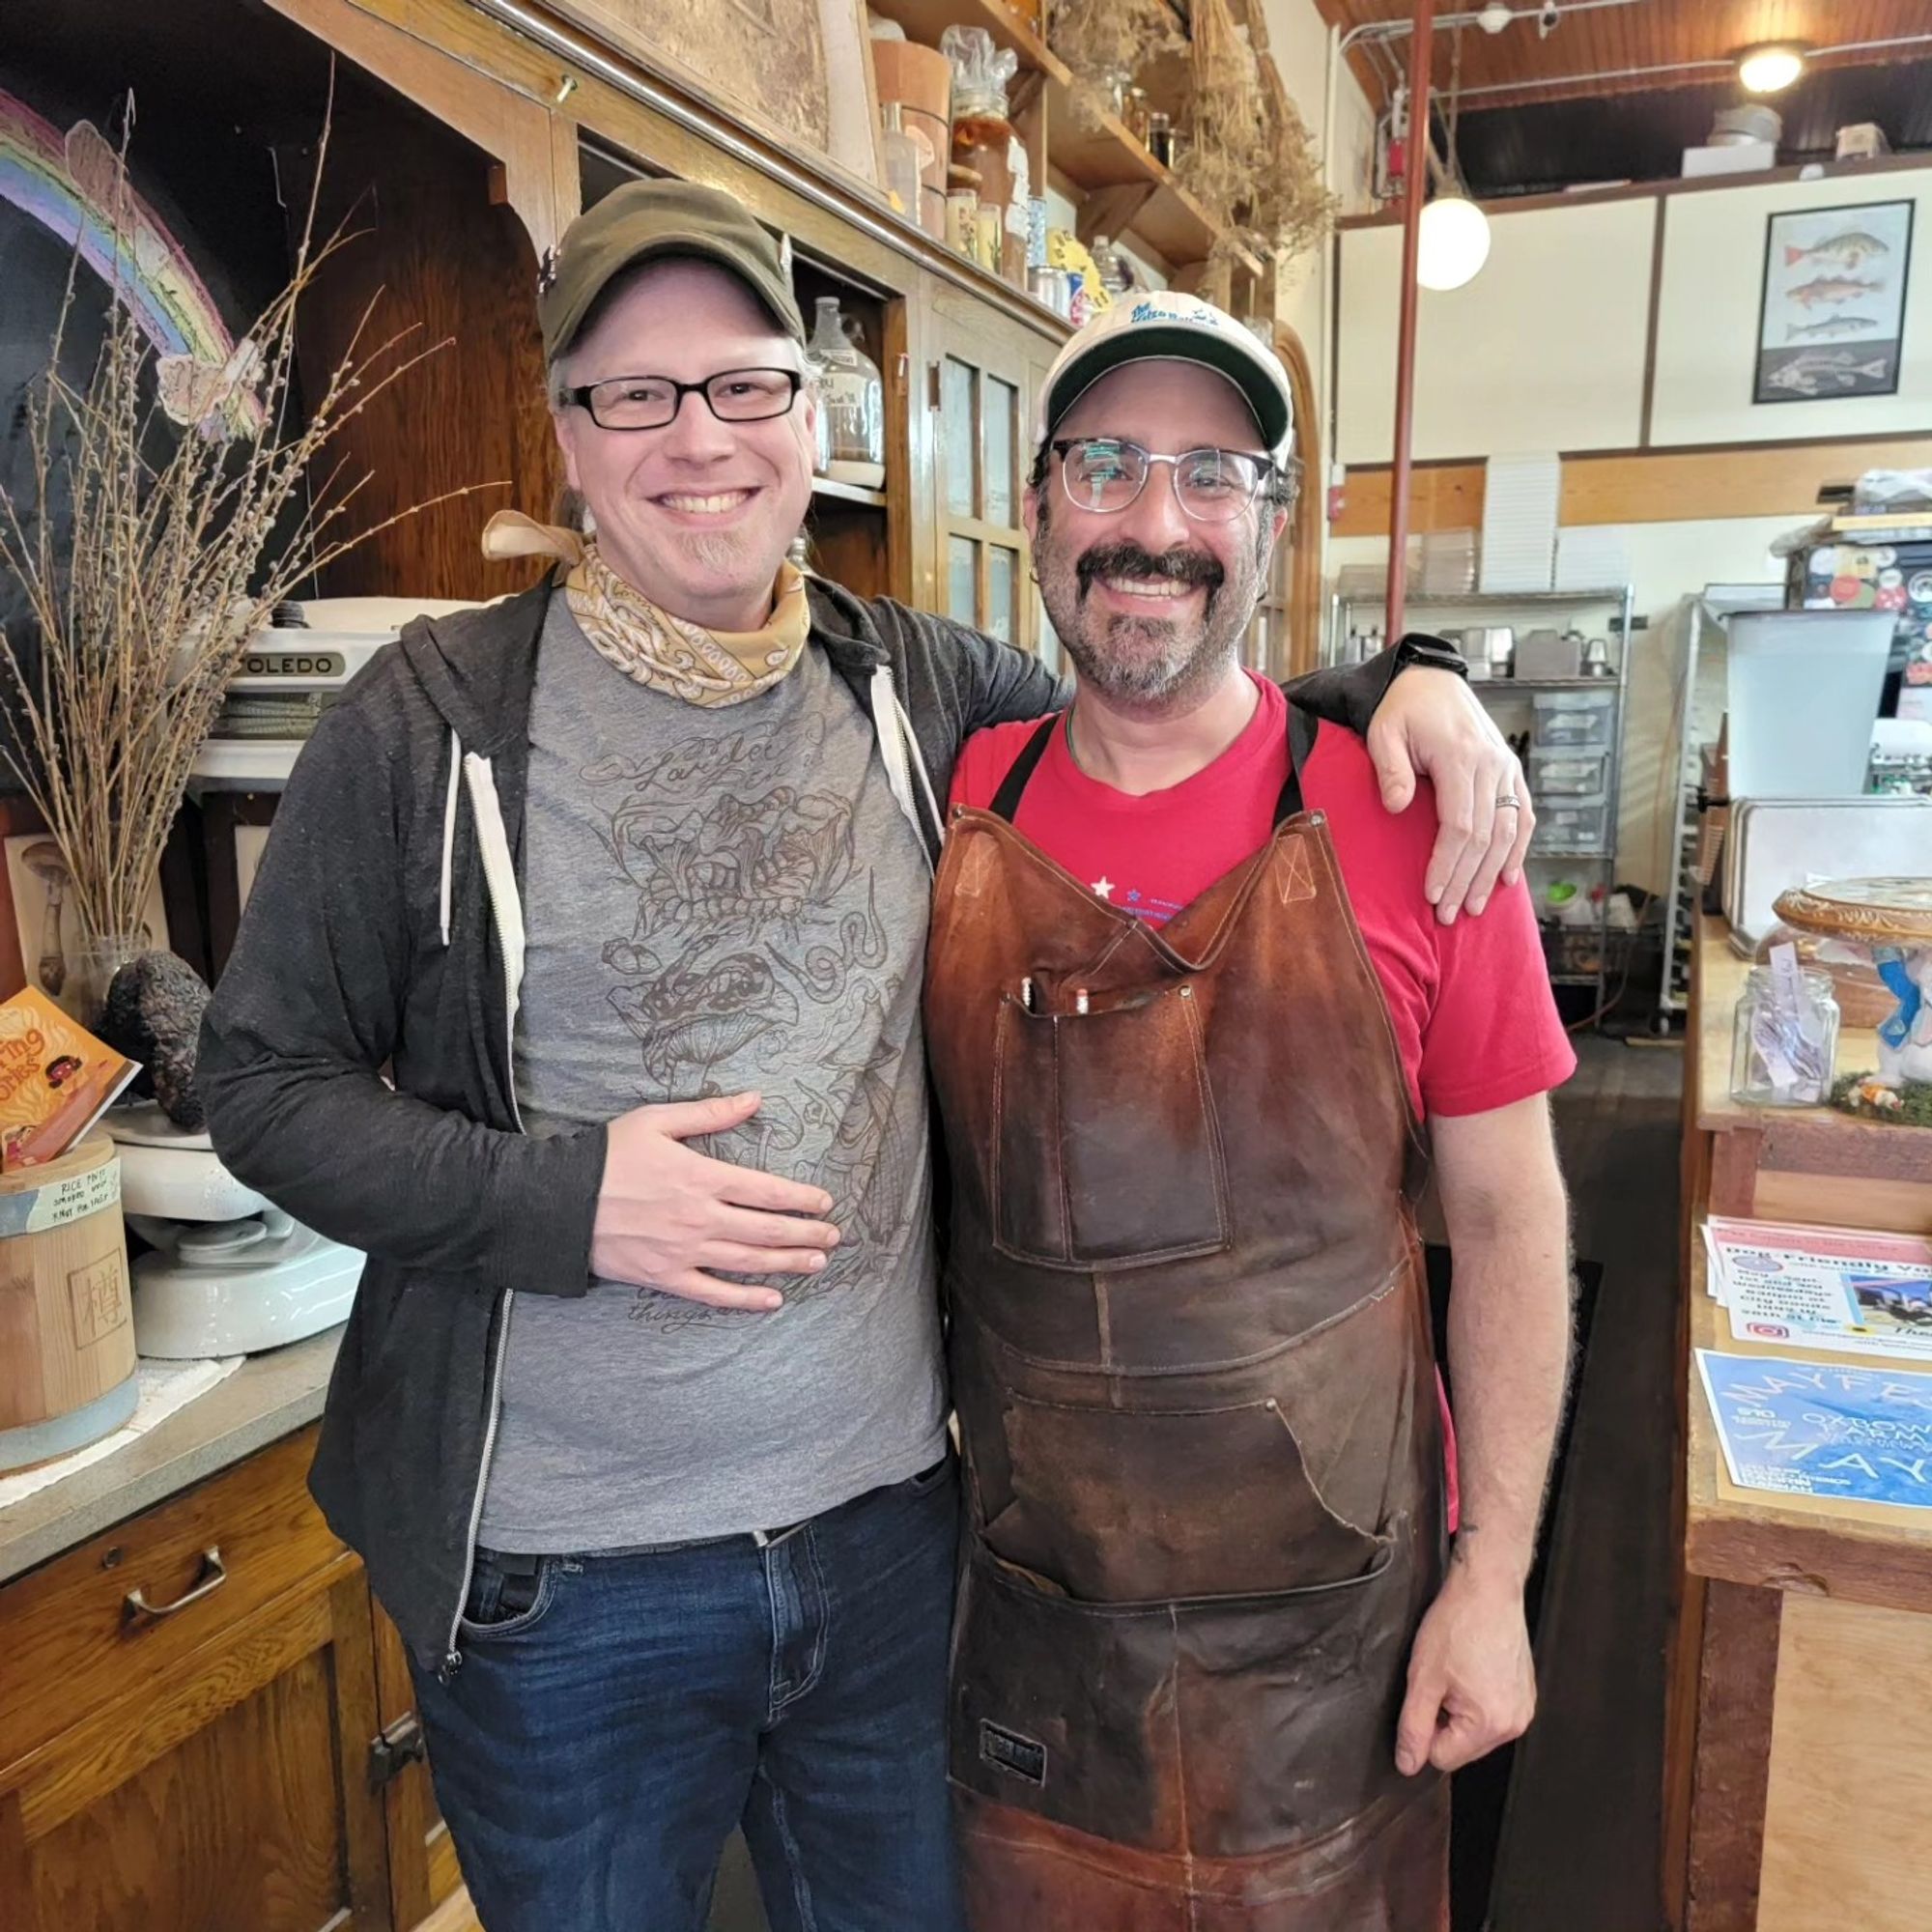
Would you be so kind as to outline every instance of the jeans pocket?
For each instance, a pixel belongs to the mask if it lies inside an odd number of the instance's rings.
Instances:
[[[554,1599],[560,1560],[548,1554],[535,1559],[535,1569],[508,1569],[491,1552],[479,1549],[475,1554],[470,1587],[462,1617],[462,1629],[471,1639],[492,1640],[520,1635],[533,1629],[547,1613]]]

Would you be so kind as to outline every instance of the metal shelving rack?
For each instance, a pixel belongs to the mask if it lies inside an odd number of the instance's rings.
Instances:
[[[1408,612],[1431,611],[1446,619],[1464,612],[1472,622],[1506,619],[1512,612],[1613,606],[1616,610],[1615,666],[1611,675],[1567,679],[1471,679],[1470,689],[1487,702],[1548,692],[1609,690],[1615,694],[1604,802],[1607,837],[1605,848],[1586,851],[1542,851],[1532,842],[1531,863],[1588,868],[1605,890],[1594,925],[1569,926],[1541,922],[1548,954],[1552,940],[1559,942],[1549,967],[1552,984],[1593,987],[1595,1017],[1601,1019],[1607,1006],[1613,932],[1606,912],[1614,875],[1634,594],[1629,583],[1616,587],[1544,592],[1412,595],[1405,600]],[[1340,662],[1357,612],[1374,613],[1386,608],[1382,595],[1357,596],[1337,592],[1331,596],[1329,628],[1324,656],[1327,663]],[[1594,939],[1595,964],[1590,971],[1573,970],[1562,963],[1567,943],[1580,936]],[[1615,934],[1628,947],[1634,935]],[[1547,810],[1551,800],[1538,801]]]
[[[1682,620],[1685,630],[1684,660],[1673,700],[1672,747],[1676,782],[1672,830],[1668,850],[1672,872],[1664,898],[1661,967],[1655,1019],[1656,1031],[1667,1031],[1673,1018],[1688,1011],[1690,947],[1701,888],[1694,869],[1699,836],[1698,797],[1702,780],[1702,742],[1707,726],[1714,737],[1719,720],[1698,718],[1699,670],[1708,653],[1722,640],[1727,618],[1741,611],[1782,609],[1782,585],[1776,584],[1714,584],[1685,599]]]

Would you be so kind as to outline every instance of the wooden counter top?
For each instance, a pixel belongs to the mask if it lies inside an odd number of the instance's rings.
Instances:
[[[1764,1108],[1740,1104],[1729,1094],[1733,1018],[1750,963],[1733,952],[1724,922],[1705,917],[1699,921],[1693,955],[1692,1038],[1687,1060],[1686,1129],[1692,1142],[1710,1135],[1708,1165],[1687,1167],[1686,1346],[1746,1356],[1780,1356],[1844,1366],[1883,1367],[1887,1358],[1734,1340],[1726,1314],[1709,1294],[1701,1223],[1708,1212],[1815,1224],[1932,1233],[1932,1131],[1859,1120],[1827,1108]],[[1687,1356],[1686,1562],[1692,1574],[1734,1582],[1932,1613],[1932,1512],[1745,1490],[1731,1484],[1693,1356]],[[1876,1040],[1871,1032],[1841,1030],[1837,1063],[1841,1074],[1876,1065]]]
[[[1692,952],[1691,1036],[1687,1042],[1687,1128],[1715,1135],[1709,1193],[1712,1211],[1769,1220],[1789,1220],[1932,1233],[1932,1130],[1861,1120],[1826,1107],[1756,1107],[1734,1101],[1729,1091],[1734,1017],[1750,964],[1733,952],[1724,921],[1699,917]],[[1877,1065],[1877,1040],[1871,1031],[1846,1028],[1840,1031],[1836,1063],[1839,1073],[1870,1070]]]
[[[227,1378],[130,1444],[0,1511],[0,1582],[27,1571],[102,1530],[216,1473],[319,1417],[342,1330],[339,1326],[290,1346],[252,1356]]]
[[[1932,1613],[1932,1511],[1744,1489],[1731,1483],[1693,1355],[1690,1367],[1688,1395],[1686,1563],[1696,1575],[1741,1583]],[[1688,1284],[1690,1349],[1719,1350],[1727,1354],[1803,1359],[1838,1367],[1884,1368],[1887,1358],[1830,1351],[1790,1344],[1762,1345],[1731,1338],[1727,1315],[1708,1293],[1706,1262],[1700,1235],[1693,1247]],[[1904,1373],[1914,1365],[1893,1363]]]

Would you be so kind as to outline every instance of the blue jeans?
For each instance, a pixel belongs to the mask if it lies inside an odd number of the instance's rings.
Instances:
[[[761,1548],[749,1537],[632,1553],[504,1559],[480,1551],[466,1615],[462,1665],[448,1684],[417,1670],[416,1687],[438,1798],[486,1932],[702,1932],[720,1852],[734,1825],[745,1831],[773,1932],[962,1932],[946,1780],[946,1685],[958,1510],[957,1470],[949,1463],[849,1501]]]

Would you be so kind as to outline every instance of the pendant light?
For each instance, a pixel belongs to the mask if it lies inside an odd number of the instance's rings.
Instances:
[[[1416,272],[1419,285],[1435,292],[1447,292],[1463,287],[1475,277],[1487,261],[1491,245],[1490,222],[1481,208],[1459,192],[1436,195],[1425,208],[1421,215]]]
[[[1492,242],[1489,218],[1468,195],[1460,176],[1456,146],[1459,121],[1461,29],[1457,28],[1453,43],[1446,163],[1435,156],[1426,104],[1419,128],[1435,191],[1420,217],[1416,273],[1419,286],[1435,292],[1449,292],[1466,285],[1485,267]]]

